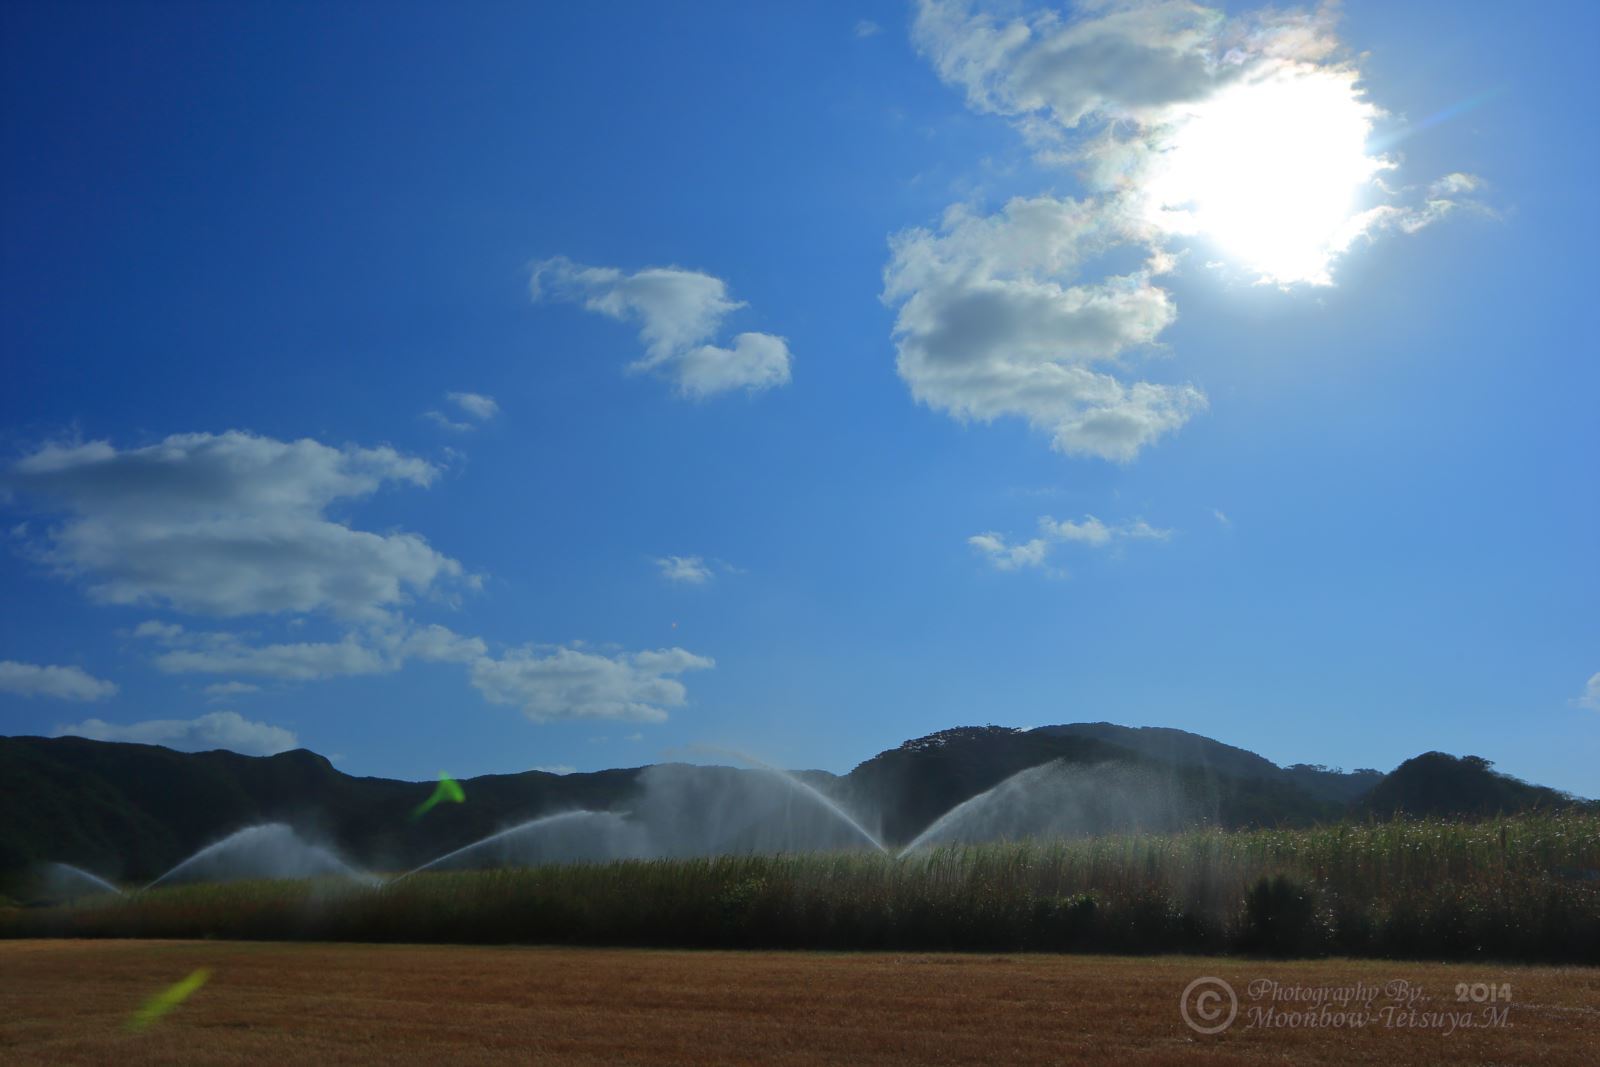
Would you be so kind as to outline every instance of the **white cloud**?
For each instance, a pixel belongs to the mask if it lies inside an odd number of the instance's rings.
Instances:
[[[444,429],[459,433],[464,433],[476,429],[476,425],[468,421],[458,421],[437,410],[430,410],[423,413],[422,417]]]
[[[1212,515],[1220,525],[1226,528],[1232,526],[1232,522],[1229,516],[1220,509],[1212,508]]]
[[[438,624],[421,627],[404,624],[388,627],[376,627],[363,634],[349,632],[336,642],[310,642],[251,645],[230,633],[181,631],[159,635],[167,650],[155,656],[155,666],[167,673],[229,674],[289,681],[309,681],[340,677],[382,674],[400,670],[409,660],[468,664],[487,653],[487,646],[480,638],[464,637]]]
[[[862,39],[871,37],[881,32],[881,27],[874,21],[867,19],[861,19],[855,24],[853,32],[855,37]]]
[[[1109,527],[1096,517],[1089,515],[1080,521],[1064,520],[1057,521],[1046,515],[1039,520],[1041,530],[1052,540],[1064,543],[1079,543],[1098,548],[1108,546],[1118,541],[1137,540],[1169,540],[1173,531],[1155,528],[1141,519]]]
[[[661,722],[669,716],[665,709],[683,705],[688,697],[684,685],[673,676],[714,666],[714,661],[677,648],[605,656],[570,647],[544,648],[529,646],[509,650],[499,659],[484,657],[472,664],[471,682],[491,703],[520,706],[526,717],[539,722],[567,718],[617,719]]]
[[[975,110],[1020,116],[1042,111],[1062,126],[1073,127],[1097,112],[1132,118],[1150,115],[1153,109],[1202,97],[1230,72],[1215,63],[1213,42],[1223,23],[1221,13],[1181,0],[1104,6],[1098,16],[1067,20],[1052,11],[1036,11],[1024,17],[1002,19],[988,13],[981,4],[927,0],[919,4],[911,37],[946,82],[964,89]]]
[[[111,682],[95,678],[79,668],[71,666],[36,665],[7,660],[0,662],[0,692],[30,697],[42,696],[66,700],[91,702],[106,699],[116,694],[118,686]]]
[[[489,395],[467,392],[450,392],[444,395],[446,400],[457,407],[466,418],[458,420],[438,410],[425,411],[423,417],[446,429],[458,432],[466,432],[476,429],[479,424],[492,420],[500,410],[497,402]]]
[[[1205,407],[1205,396],[1193,386],[1122,380],[1118,358],[1129,350],[1153,344],[1177,314],[1166,292],[1153,284],[1147,269],[1089,284],[1071,284],[1081,262],[1129,240],[1114,218],[1092,202],[1041,197],[1013,200],[997,215],[982,218],[959,206],[949,209],[939,232],[915,228],[891,240],[892,259],[885,272],[884,300],[900,305],[895,326],[899,373],[919,401],[957,416],[987,421],[1004,416],[1019,416],[1049,434],[1060,452],[1126,461]]]
[[[535,765],[531,770],[558,775],[565,775],[575,773],[576,769],[573,765],[562,764]]]
[[[180,640],[185,632],[183,627],[178,624],[163,623],[156,620],[148,620],[139,624],[132,632],[134,637],[172,642]]]
[[[1414,234],[1459,212],[1466,212],[1494,218],[1495,212],[1473,196],[1485,187],[1483,180],[1471,175],[1452,173],[1430,184],[1420,205],[1379,205],[1360,216],[1358,229],[1360,234],[1371,234],[1386,230],[1397,230],[1404,234]]]
[[[490,395],[468,392],[450,392],[446,394],[447,400],[454,404],[470,417],[481,422],[493,419],[499,412],[499,405]]]
[[[175,435],[155,445],[119,451],[107,442],[43,447],[0,474],[0,485],[30,496],[68,517],[49,531],[37,554],[62,572],[86,580],[91,598],[112,604],[164,604],[183,612],[219,616],[324,610],[351,620],[381,618],[392,608],[452,580],[470,582],[459,563],[435,551],[420,535],[399,532],[380,534],[358,530],[324,515],[330,506],[367,497],[389,482],[427,487],[438,472],[432,465],[386,448],[331,447],[309,440],[287,442],[237,432]]]
[[[464,637],[440,625],[429,625],[424,627],[408,629],[400,638],[387,637],[390,654],[400,660],[415,659],[427,662],[456,663],[470,663],[486,654],[487,648],[484,640],[474,637]]]
[[[385,673],[398,668],[398,663],[364,644],[355,635],[347,635],[342,641],[322,643],[285,643],[255,646],[229,641],[205,648],[173,649],[157,656],[154,662],[160,670],[170,673],[228,674],[296,681],[307,681],[336,677]]]
[[[788,383],[790,376],[790,354],[784,339],[770,334],[745,332],[736,336],[730,349],[711,344],[727,314],[746,305],[730,298],[725,281],[705,273],[677,267],[651,267],[630,274],[616,268],[583,266],[561,256],[536,264],[529,286],[534,299],[566,300],[621,321],[638,322],[646,355],[629,366],[632,371],[658,371],[675,380],[681,393],[699,398],[741,388],[754,392]]]
[[[1586,685],[1584,693],[1577,698],[1575,702],[1577,706],[1591,710],[1600,711],[1600,672],[1590,677]]]
[[[1236,17],[1186,0],[1086,4],[1076,16],[954,0],[920,0],[912,40],[946,82],[963,90],[972,109],[1009,117],[1045,160],[1076,169],[1088,196],[1017,198],[992,216],[954,206],[937,229],[911,229],[892,238],[883,299],[899,308],[895,326],[899,373],[917,400],[962,419],[1020,417],[1048,434],[1059,451],[1126,462],[1207,406],[1198,387],[1141,380],[1126,367],[1126,355],[1150,347],[1177,315],[1169,294],[1153,280],[1177,268],[1183,244],[1204,239],[1261,282],[1331,285],[1331,265],[1359,240],[1386,230],[1411,233],[1469,204],[1480,180],[1456,173],[1437,181],[1418,205],[1391,204],[1378,176],[1395,165],[1366,148],[1379,109],[1365,98],[1355,62],[1343,59],[1328,8],[1313,13],[1261,11]],[[1145,266],[1096,280],[1079,276],[1106,253],[1134,252]]]
[[[243,682],[233,681],[224,683],[217,683],[206,686],[204,692],[208,700],[223,700],[238,696],[253,694],[262,691],[260,686]]]
[[[1069,520],[1057,521],[1047,516],[1040,519],[1040,528],[1055,541],[1083,543],[1097,548],[1109,544],[1113,535],[1111,529],[1100,520],[1091,515],[1080,522]]]
[[[1147,227],[1147,238],[1157,246],[1174,237],[1208,236],[1264,282],[1331,285],[1330,266],[1357,238],[1389,227],[1410,233],[1463,205],[1482,185],[1474,176],[1454,172],[1430,184],[1421,207],[1364,206],[1389,196],[1378,177],[1396,164],[1368,148],[1382,110],[1364,96],[1359,67],[1337,40],[1335,9],[1277,12],[1267,8],[1229,18],[1223,11],[1181,0],[1091,6],[1074,19],[1044,9],[1002,19],[980,4],[924,0],[914,24],[913,40],[947,82],[964,90],[973,108],[1009,116],[1051,158],[1078,167],[1109,204]]]
[[[674,364],[680,388],[688,396],[703,398],[740,388],[754,392],[789,383],[790,377],[790,357],[786,343],[782,338],[763,333],[745,332],[734,336],[731,348],[702,345],[681,353]]]
[[[991,531],[968,537],[968,543],[985,555],[996,569],[1012,570],[1043,565],[1048,554],[1049,545],[1043,538],[1037,538],[1018,544],[1009,544],[1000,533]]]
[[[566,718],[609,718],[643,721],[665,721],[668,708],[682,706],[688,694],[677,676],[692,670],[711,669],[715,661],[676,648],[604,655],[581,648],[523,646],[493,657],[483,639],[460,635],[443,626],[398,622],[348,632],[339,641],[251,644],[235,634],[152,624],[139,628],[163,647],[153,663],[167,673],[228,675],[296,682],[392,673],[412,661],[459,664],[467,668],[470,682],[489,703],[519,705],[530,720],[540,722]],[[207,693],[244,693],[257,687],[232,681],[207,688]]]
[[[182,751],[205,751],[215,749],[227,749],[246,755],[270,755],[296,748],[299,740],[292,731],[265,723],[250,721],[233,711],[217,711],[189,720],[150,720],[128,724],[113,724],[97,719],[56,727],[55,736],[78,736],[98,740],[160,745]]]
[[[1039,519],[1040,535],[1025,542],[1010,542],[1002,534],[991,531],[969,537],[967,542],[981,553],[996,569],[1008,571],[1045,566],[1054,546],[1061,544],[1077,544],[1097,549],[1128,541],[1170,539],[1172,531],[1153,527],[1142,519],[1110,526],[1090,514],[1080,521],[1056,520],[1046,515]]]
[[[704,584],[712,579],[713,573],[701,556],[667,556],[654,560],[664,578],[672,582],[690,584]]]

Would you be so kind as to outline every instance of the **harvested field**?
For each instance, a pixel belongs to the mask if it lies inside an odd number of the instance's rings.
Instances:
[[[0,1061],[26,1063],[450,1062],[671,1063],[744,1062],[898,1064],[909,1062],[1391,1064],[1590,1063],[1600,1019],[1600,969],[1331,960],[1274,962],[1227,957],[1119,957],[1038,955],[846,954],[164,941],[47,941],[0,942]],[[1379,995],[1369,1024],[1353,1029],[1251,1026],[1273,1001],[1250,983],[1276,981],[1279,991],[1358,987],[1381,990],[1402,979],[1430,999],[1383,1014],[1396,1001]],[[1237,992],[1240,1011],[1230,1028],[1211,1037],[1191,1031],[1179,1014],[1179,997],[1194,978],[1223,977]],[[202,967],[212,970],[209,983],[146,1032],[128,1032],[125,1022],[146,998]],[[1460,983],[1508,994],[1511,1000],[1457,1003]],[[1279,1011],[1306,1007],[1280,999]]]

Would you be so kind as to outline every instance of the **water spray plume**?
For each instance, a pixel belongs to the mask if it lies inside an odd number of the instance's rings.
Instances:
[[[150,998],[128,1021],[128,1029],[138,1032],[144,1031],[183,1002],[206,983],[211,973],[209,968],[199,968],[178,982]]]
[[[196,882],[221,882],[242,880],[334,877],[366,882],[371,876],[355,868],[329,849],[307,843],[284,823],[268,823],[245,828],[201,849],[150,883],[147,889],[173,883]]]
[[[420,818],[434,807],[443,802],[461,803],[465,802],[465,794],[459,783],[442,772],[439,781],[432,795],[415,809],[410,817],[414,820]]]
[[[642,857],[648,853],[637,829],[626,822],[627,813],[578,810],[540,817],[495,833],[449,852],[395,878],[391,884],[426,870],[483,867],[530,866],[542,863],[601,861]]]
[[[108,893],[121,895],[122,890],[102,877],[81,868],[66,863],[47,863],[43,869],[44,881],[51,896],[67,899],[83,896]]]
[[[889,856],[890,850],[876,835],[869,831],[853,816],[834,800],[809,783],[790,772],[774,766],[746,753],[735,750],[701,745],[693,748],[706,753],[729,756],[776,777],[787,785],[819,803],[828,811],[843,821],[852,830],[881,853]]]
[[[640,772],[627,810],[572,810],[536,816],[445,852],[390,881],[390,885],[422,871],[451,871],[711,856],[819,853],[858,850],[864,843],[883,856],[900,857],[934,846],[975,844],[992,841],[1055,840],[1102,834],[1165,831],[1196,823],[1210,791],[1205,784],[1179,780],[1150,768],[1113,761],[1096,764],[1050,761],[1018,772],[945,812],[902,848],[891,849],[852,812],[809,780],[738,751],[695,745],[696,751],[730,757],[752,769],[659,763]],[[214,883],[245,880],[326,879],[375,886],[384,880],[351,864],[330,845],[311,844],[283,822],[243,828],[195,852],[149,884],[148,889],[176,883]],[[62,900],[116,892],[116,886],[79,868],[54,863],[41,869],[51,884],[50,898]],[[411,814],[418,819],[440,803],[464,803],[463,787],[443,774],[431,796]]]
[[[976,844],[990,841],[1055,840],[1110,833],[1172,831],[1196,821],[1193,804],[1172,781],[1149,770],[1110,762],[1084,765],[1057,760],[1024,769],[945,812],[901,850],[902,857],[931,846]]]

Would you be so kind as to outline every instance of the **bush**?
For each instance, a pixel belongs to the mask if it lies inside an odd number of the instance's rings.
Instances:
[[[1274,876],[1260,878],[1245,896],[1243,928],[1239,937],[1239,946],[1245,950],[1279,956],[1304,956],[1321,953],[1326,947],[1327,929],[1319,920],[1316,892],[1310,886],[1281,873]]]

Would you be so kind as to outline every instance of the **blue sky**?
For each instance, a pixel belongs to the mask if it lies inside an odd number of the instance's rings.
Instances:
[[[632,765],[730,744],[781,764],[841,770],[906,738],[957,724],[1106,721],[1187,728],[1285,761],[1388,768],[1428,748],[1484,755],[1516,775],[1594,796],[1600,754],[1599,373],[1587,322],[1594,239],[1593,12],[1577,4],[1530,19],[1503,5],[1347,3],[1338,13],[1144,4],[1081,10],[891,5],[9,5],[0,42],[4,255],[0,727],[268,751],[295,743],[335,757],[346,772],[404,777]]]

